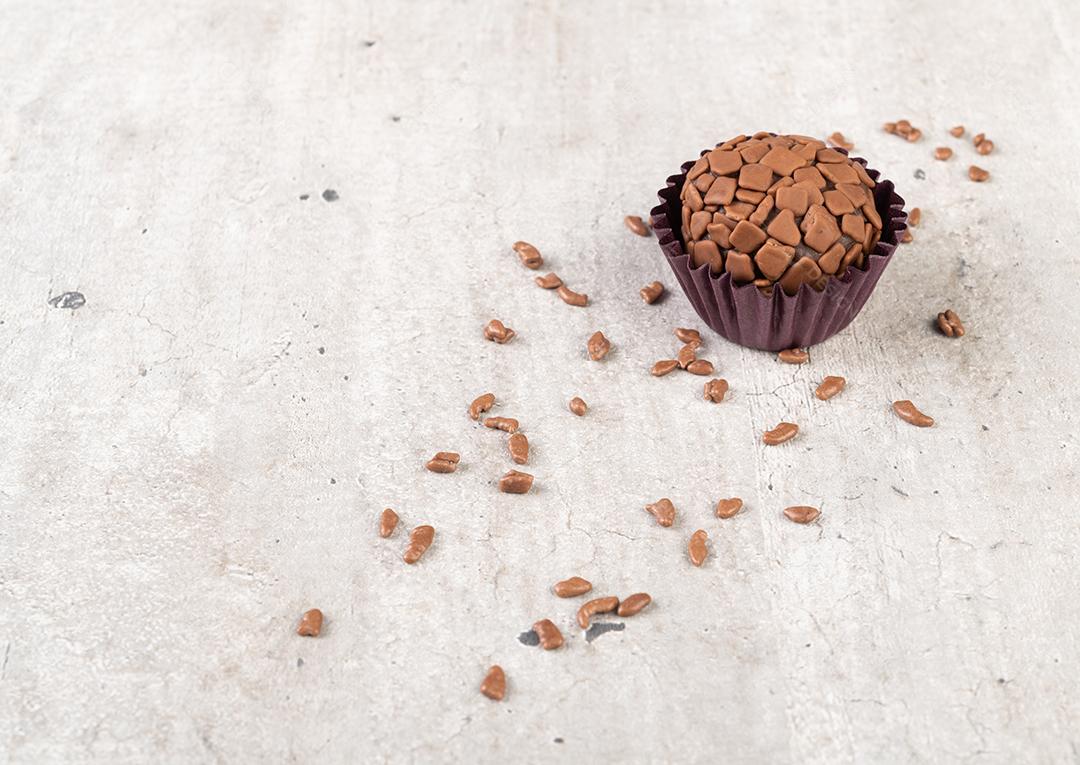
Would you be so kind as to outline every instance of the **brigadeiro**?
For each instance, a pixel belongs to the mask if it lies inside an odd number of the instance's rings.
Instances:
[[[811,137],[760,132],[751,137],[741,135],[703,152],[698,160],[685,163],[680,174],[670,177],[659,195],[662,203],[651,211],[652,223],[663,251],[678,280],[700,317],[716,332],[739,344],[773,351],[819,343],[846,327],[862,308],[894,252],[907,223],[902,200],[891,183],[861,160]]]

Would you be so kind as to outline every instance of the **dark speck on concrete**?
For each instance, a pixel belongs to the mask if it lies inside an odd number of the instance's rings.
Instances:
[[[317,350],[320,355],[326,354],[325,353],[325,347],[318,347]]]
[[[401,121],[401,116],[399,115],[391,115],[391,120],[396,123]]]
[[[347,381],[349,380],[349,375],[344,375],[344,380]]]
[[[310,194],[306,193],[299,195],[299,199],[302,201],[306,201],[310,198]]]
[[[593,622],[586,633],[586,641],[590,643],[601,635],[611,631],[623,631],[625,628],[625,623],[619,622]]]
[[[65,309],[77,309],[85,305],[86,301],[85,296],[79,292],[65,292],[48,300],[49,306]]]
[[[368,48],[372,47],[376,44],[376,40],[363,40],[363,45]]]
[[[989,430],[988,426],[984,425],[981,426],[983,431],[987,431]]]
[[[328,202],[332,202],[338,200],[339,196],[336,190],[330,189],[326,189],[322,194],[323,199]]]
[[[337,484],[336,483],[336,479],[332,477],[329,480],[331,485]]]
[[[297,666],[298,668],[303,666],[304,665],[304,661],[303,659],[298,657],[297,660]]]
[[[149,229],[144,228],[141,233],[143,234],[147,233],[147,230]]]
[[[539,645],[539,637],[535,631],[529,630],[519,634],[518,641],[527,646],[535,646]]]
[[[925,172],[921,169],[916,169],[914,173],[914,177],[919,180],[924,180],[926,176],[925,177]]]
[[[555,739],[554,737],[554,743],[559,744],[560,744],[564,743],[564,739],[560,737],[556,737]]]

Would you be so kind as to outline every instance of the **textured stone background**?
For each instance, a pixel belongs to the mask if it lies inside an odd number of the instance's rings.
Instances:
[[[1068,0],[997,2],[673,3],[214,1],[85,3],[9,0],[0,6],[0,415],[0,759],[12,762],[496,762],[519,761],[699,762],[1076,761],[1078,750],[1077,338],[1077,76],[1080,11]],[[644,307],[636,289],[656,277],[675,287],[654,243],[626,232],[621,216],[648,210],[665,176],[716,139],[761,128],[824,135],[840,129],[926,213],[857,322],[794,368],[710,336],[704,349],[733,387],[719,407],[700,400],[700,377],[650,378],[647,366],[675,350],[671,327],[697,323],[681,293]],[[590,644],[572,624],[573,604],[550,596],[549,583],[573,573],[591,578],[598,594],[651,591],[655,606]],[[494,480],[508,467],[503,438],[466,420],[465,404],[490,388],[532,438],[537,489],[526,497],[499,495]],[[521,237],[540,246],[552,268],[593,298],[581,311],[534,287],[507,247]],[[400,562],[404,533],[383,542],[374,529],[385,505],[439,530],[434,547],[417,567]],[[569,645],[553,654],[520,645],[516,635],[543,616],[564,628]],[[944,134],[956,122],[989,133],[999,150],[986,159]],[[492,661],[509,673],[508,701],[491,704],[475,688]],[[939,420],[928,432],[898,422],[887,406],[908,397]],[[803,424],[803,435],[785,447],[762,448],[758,435],[784,417]],[[937,336],[929,319],[953,305],[971,330],[960,342]],[[686,564],[685,541],[700,526],[712,534],[712,557],[700,571]],[[682,512],[674,529],[658,529],[641,506],[669,495]],[[300,611],[317,604],[328,616],[322,639],[293,635]],[[880,122],[907,116],[927,134],[917,146],[881,133]],[[464,467],[449,477],[420,468],[436,449],[460,450]],[[779,510],[795,502],[820,505],[822,520],[805,529],[784,521]],[[483,342],[479,328],[496,315],[520,332],[507,347]],[[849,390],[825,405],[810,394],[824,374],[847,375]],[[598,327],[616,344],[606,363],[588,362],[583,342]],[[712,502],[737,493],[748,509],[729,523],[710,517]],[[82,308],[52,308],[46,301],[68,290],[86,295]],[[973,159],[994,173],[985,186],[965,179]],[[575,393],[593,407],[581,421],[564,409]],[[938,142],[959,148],[951,163],[929,158]]]

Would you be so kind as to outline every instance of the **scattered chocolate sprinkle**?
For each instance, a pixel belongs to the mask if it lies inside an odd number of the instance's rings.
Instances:
[[[913,227],[919,225],[921,221],[921,208],[915,207],[911,209],[908,215],[908,225]]]
[[[714,365],[710,361],[703,359],[698,359],[687,365],[686,370],[692,374],[696,375],[705,376],[713,374],[714,370]]]
[[[715,514],[718,518],[725,519],[729,519],[738,513],[743,506],[743,499],[736,497],[732,498],[720,499],[717,503],[715,510]]]
[[[612,347],[610,342],[605,336],[602,331],[598,331],[591,335],[587,343],[587,350],[590,358],[595,361],[599,361],[606,357]]]
[[[506,679],[504,671],[499,665],[492,665],[488,671],[480,686],[480,692],[486,697],[495,701],[501,701],[505,698],[506,688]]]
[[[523,241],[517,241],[512,246],[513,250],[517,253],[523,265],[530,269],[535,270],[540,268],[543,264],[543,259],[539,251],[532,245]]]
[[[688,544],[688,553],[691,563],[696,567],[700,567],[704,562],[708,555],[708,535],[706,531],[699,529],[692,534]]]
[[[913,240],[913,236],[910,230],[905,229],[901,235],[899,239],[900,243],[911,243]]]
[[[953,151],[950,147],[940,146],[934,149],[934,158],[942,161],[947,160],[953,156]]]
[[[702,341],[699,331],[695,329],[685,328],[675,328],[674,333],[679,340],[684,343],[689,343],[694,342],[700,344]]]
[[[948,309],[937,314],[937,325],[942,334],[948,337],[962,337],[965,333],[965,329],[958,315],[952,309]]]
[[[854,144],[846,139],[842,133],[838,132],[834,132],[826,139],[833,145],[844,149],[849,152],[854,149]]]
[[[564,642],[563,635],[556,625],[549,619],[543,619],[535,623],[532,628],[538,637],[540,646],[545,650],[553,650],[562,646]]]
[[[508,448],[512,461],[517,464],[522,465],[528,463],[529,449],[529,444],[526,436],[523,433],[517,432],[511,435],[508,440]]]
[[[728,382],[722,378],[715,378],[705,383],[704,388],[704,398],[709,401],[716,403],[722,402],[729,388]]]
[[[764,433],[762,439],[766,445],[778,445],[791,440],[797,435],[799,430],[798,425],[787,422],[781,422],[774,428]]]
[[[609,613],[615,611],[619,605],[619,599],[614,596],[607,596],[588,601],[581,606],[577,613],[577,621],[581,629],[585,630],[589,629],[591,617],[600,613]]]
[[[562,280],[553,272],[549,272],[548,274],[541,276],[537,276],[534,280],[537,285],[544,289],[556,289],[563,284]]]
[[[516,332],[512,329],[505,326],[499,319],[492,319],[484,326],[484,335],[487,340],[500,344],[504,344],[510,341],[516,336]]]
[[[616,612],[619,617],[629,617],[637,614],[651,603],[651,596],[646,593],[636,593],[620,601]]]
[[[990,172],[972,164],[969,168],[968,175],[971,180],[977,182],[984,182],[990,178]]]
[[[989,155],[994,149],[994,145],[993,141],[984,138],[984,139],[976,143],[975,145],[977,153],[981,155]]]
[[[399,516],[393,509],[385,508],[380,517],[379,532],[380,537],[387,538],[392,535],[399,521]]]
[[[320,635],[324,619],[323,614],[320,609],[315,608],[305,612],[302,616],[297,629],[297,634],[301,636],[310,637],[317,637]]]
[[[585,415],[587,411],[587,405],[585,401],[579,397],[573,397],[569,403],[569,408],[571,412],[580,417]]]
[[[640,289],[639,293],[646,304],[653,304],[664,294],[664,287],[662,283],[657,280]]]
[[[827,376],[817,388],[815,391],[815,395],[818,399],[823,401],[831,399],[840,393],[844,388],[846,384],[845,378],[840,376]]]
[[[559,598],[568,598],[575,597],[589,592],[592,588],[591,583],[583,578],[574,576],[556,583],[553,587],[553,591]]]
[[[654,376],[662,376],[666,375],[680,366],[678,360],[667,359],[669,360],[661,360],[656,362],[651,369],[651,374]]]
[[[661,498],[656,502],[645,506],[645,510],[654,516],[658,524],[663,527],[671,527],[674,522],[676,514],[676,508],[669,498]]]
[[[557,292],[560,298],[567,304],[578,307],[585,307],[588,303],[588,295],[575,292],[571,290],[564,284],[557,288]]]
[[[800,524],[810,524],[820,516],[820,511],[816,508],[809,506],[791,506],[784,509],[783,513],[790,521]]]
[[[435,531],[433,527],[429,525],[422,525],[413,529],[410,535],[410,540],[403,556],[404,562],[411,565],[417,563],[433,542]]]
[[[635,234],[642,237],[646,237],[650,236],[651,231],[648,224],[640,217],[635,215],[627,215],[624,219],[626,226]]]
[[[491,429],[497,429],[512,434],[517,432],[520,426],[518,420],[514,418],[504,417],[488,417],[483,422],[484,426]]]
[[[456,469],[460,460],[460,455],[452,452],[438,452],[433,458],[426,463],[426,467],[429,471],[439,473],[453,473]]]
[[[965,129],[963,125],[957,125],[950,129],[949,132],[952,136],[958,138],[963,136],[965,132]]]
[[[499,490],[504,493],[524,494],[530,491],[535,477],[530,474],[514,470],[510,470],[499,479]]]
[[[779,361],[790,364],[801,364],[805,363],[809,360],[809,356],[806,350],[799,348],[791,348],[779,352],[777,356]]]
[[[934,423],[933,418],[926,415],[916,408],[914,404],[909,400],[901,400],[893,403],[892,407],[895,413],[903,420],[913,425],[920,427],[931,427]]]
[[[481,414],[491,409],[495,402],[495,395],[492,393],[485,393],[475,399],[470,405],[468,409],[469,417],[474,420],[478,420]]]

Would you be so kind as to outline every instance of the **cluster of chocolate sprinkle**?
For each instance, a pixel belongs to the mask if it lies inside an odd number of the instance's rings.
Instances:
[[[681,192],[683,240],[694,268],[707,264],[715,275],[727,271],[736,284],[752,283],[769,295],[777,282],[786,294],[794,295],[804,283],[819,291],[824,289],[829,276],[841,276],[851,265],[859,269],[882,235],[882,222],[871,191],[875,184],[862,165],[814,138],[760,132],[749,138],[742,134],[706,153],[690,168]]]

